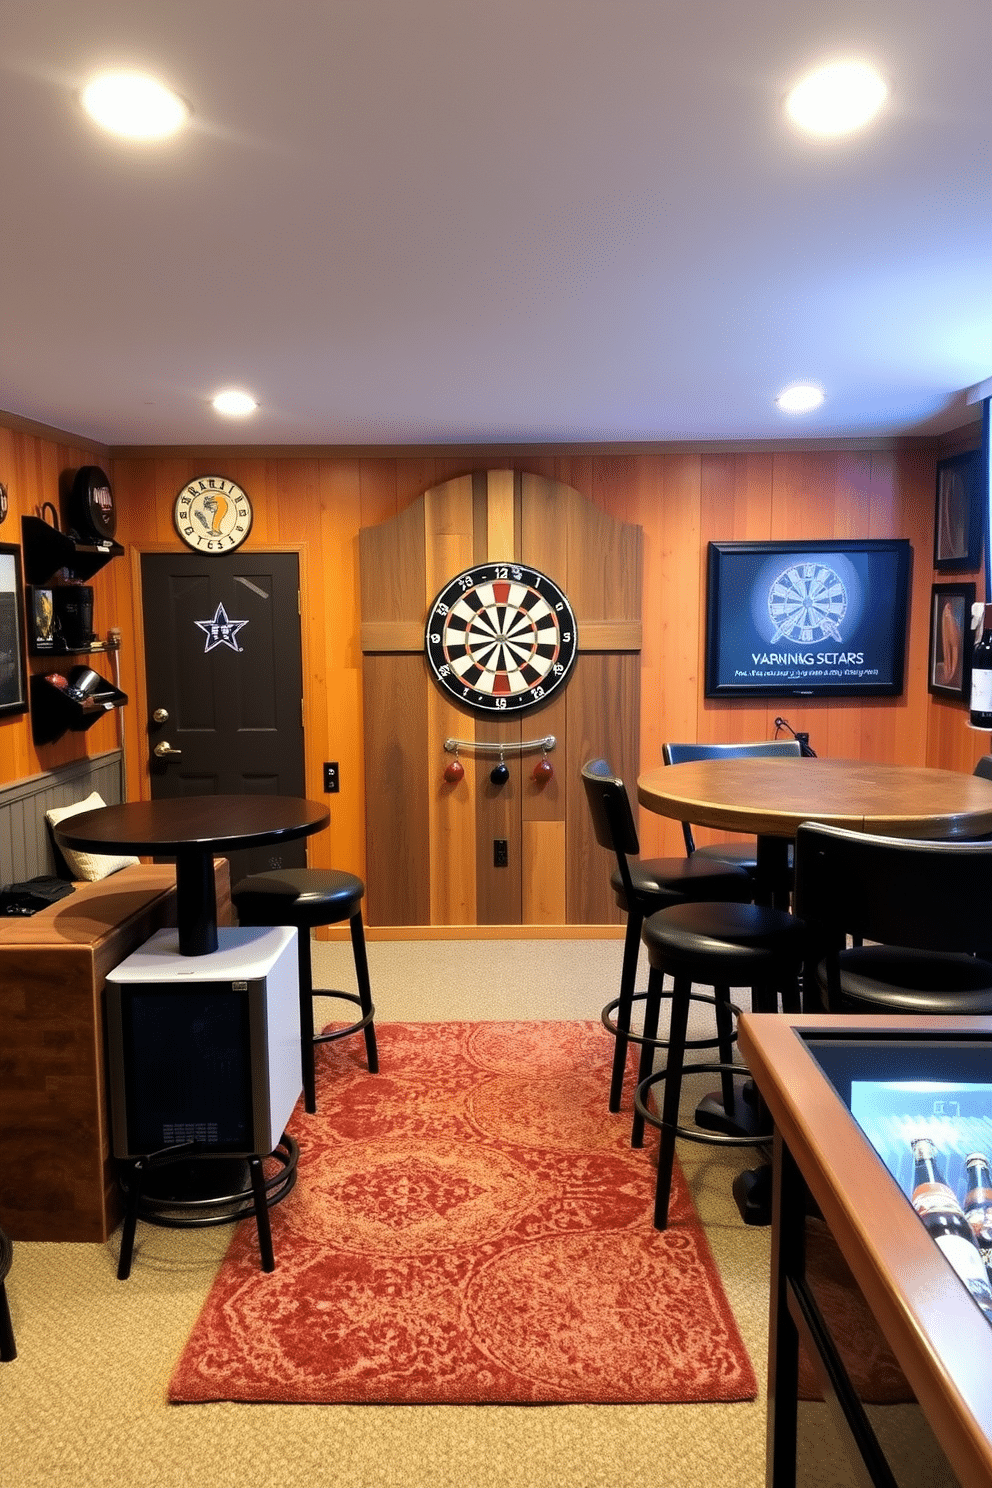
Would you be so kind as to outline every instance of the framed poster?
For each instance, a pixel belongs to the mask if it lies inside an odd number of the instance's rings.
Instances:
[[[21,579],[20,550],[16,545],[0,544],[0,717],[28,711],[25,661],[23,595]]]
[[[898,695],[903,691],[910,549],[908,539],[871,540],[709,543],[706,630],[705,691],[706,697],[841,697]]]
[[[935,584],[931,590],[928,690],[935,695],[961,700],[969,697],[972,648],[970,630],[971,607],[975,600],[975,584]]]
[[[981,451],[974,450],[939,461],[937,467],[934,522],[934,568],[942,572],[976,570],[979,566],[983,526],[982,510]]]
[[[56,635],[53,590],[47,587],[28,586],[28,623],[29,649],[32,654],[50,653],[56,649]]]

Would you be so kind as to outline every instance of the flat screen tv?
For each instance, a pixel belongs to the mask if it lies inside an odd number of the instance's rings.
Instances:
[[[907,539],[709,543],[708,554],[705,684],[706,697],[824,697],[895,696],[903,691],[910,547]]]

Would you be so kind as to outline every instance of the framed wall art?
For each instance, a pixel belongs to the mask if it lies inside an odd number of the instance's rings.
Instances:
[[[979,567],[983,528],[982,503],[981,451],[974,450],[941,460],[937,464],[934,522],[934,567],[938,572],[975,571]]]
[[[828,540],[709,543],[708,558],[705,691],[707,697],[816,697],[895,696],[903,691],[910,547],[907,539],[869,540]]]
[[[969,696],[972,652],[970,629],[971,607],[975,600],[975,584],[947,583],[934,585],[931,590],[928,690],[932,694],[956,700],[964,700]]]
[[[23,592],[21,578],[20,549],[16,545],[0,544],[0,717],[28,711],[24,630]]]

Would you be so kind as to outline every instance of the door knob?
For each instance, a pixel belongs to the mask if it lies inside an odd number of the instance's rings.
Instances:
[[[181,757],[182,750],[173,748],[168,742],[163,740],[154,746],[153,753],[157,758],[176,758]]]
[[[152,715],[153,721],[157,724],[161,724],[168,720],[169,716],[168,710],[160,707],[155,709]]]

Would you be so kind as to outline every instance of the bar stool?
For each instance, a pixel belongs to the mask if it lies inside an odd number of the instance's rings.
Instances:
[[[697,900],[751,900],[753,881],[744,869],[730,864],[691,858],[640,859],[638,837],[626,787],[606,760],[588,761],[580,770],[598,845],[614,853],[616,863],[610,881],[617,905],[627,916],[619,995],[602,1008],[602,1022],[615,1041],[608,1110],[620,1111],[633,1004],[649,995],[634,993],[642,927],[647,917],[664,908]],[[716,1040],[693,1041],[691,1047],[711,1047]],[[721,1049],[721,1059],[730,1059],[730,1049]]]
[[[760,1121],[756,1129],[745,1130],[746,1119],[739,1120],[733,1080],[749,1076],[746,1067],[728,1062],[723,1053],[737,1009],[730,1001],[730,987],[750,987],[754,1011],[777,1011],[779,990],[790,1009],[798,1012],[798,974],[804,958],[806,938],[803,923],[786,912],[762,906],[737,903],[694,903],[670,907],[652,916],[644,923],[643,938],[648,950],[650,970],[643,1034],[629,1037],[642,1045],[631,1144],[641,1146],[645,1121],[661,1131],[654,1223],[659,1230],[667,1227],[676,1137],[721,1145],[761,1145],[771,1136]],[[689,1006],[691,999],[713,1001],[721,1043],[720,1064],[684,1062]],[[721,1075],[722,1117],[699,1108],[694,1129],[678,1125],[683,1074],[704,1072]],[[656,1038],[664,975],[673,977],[669,1038],[663,1043]],[[661,1118],[648,1108],[649,1090],[664,1081]],[[649,1074],[653,1051],[659,1046],[668,1048],[665,1069]],[[691,990],[693,982],[714,986],[715,998],[707,1000]]]
[[[298,928],[301,1045],[305,1110],[312,1115],[316,1110],[315,1067],[314,1046],[363,1032],[369,1073],[378,1073],[378,1057],[361,906],[366,887],[360,878],[345,871],[307,868],[275,870],[250,876],[240,881],[231,892],[241,925],[254,926],[290,925]],[[310,937],[310,928],[339,923],[348,919],[359,993],[313,988]],[[358,1005],[362,1017],[344,1028],[321,1034],[314,1034],[313,996],[335,997]]]

